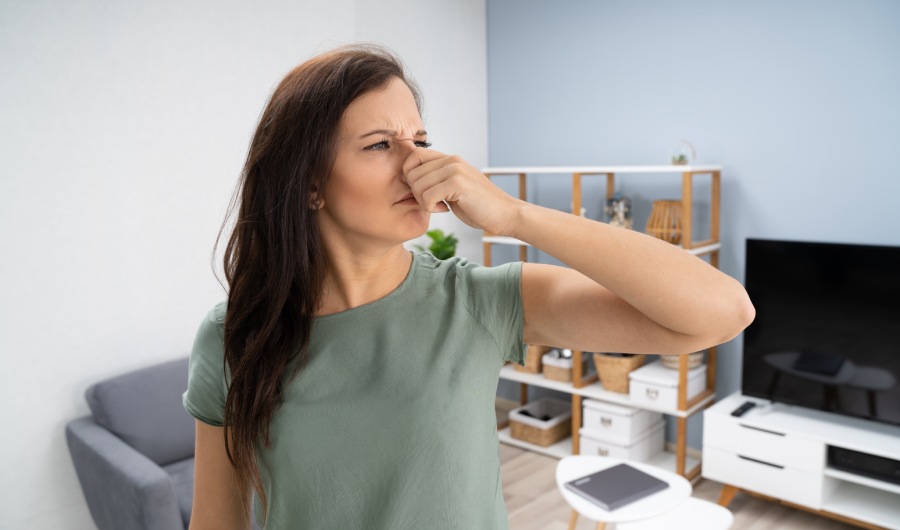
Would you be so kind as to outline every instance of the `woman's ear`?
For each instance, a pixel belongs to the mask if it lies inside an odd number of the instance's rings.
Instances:
[[[315,210],[321,209],[324,204],[324,200],[319,197],[317,192],[313,191],[310,197],[309,208]]]

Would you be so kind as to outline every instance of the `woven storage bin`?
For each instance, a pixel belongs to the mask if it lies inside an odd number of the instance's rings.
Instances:
[[[546,397],[509,411],[510,437],[543,447],[549,446],[571,435],[571,404],[565,401]],[[522,410],[526,410],[535,417],[524,416]],[[546,414],[551,418],[545,421],[538,419]]]
[[[572,382],[573,378],[573,374],[574,358],[567,359],[563,358],[559,358],[555,359],[550,357],[550,353],[543,355],[543,366],[542,370],[544,375],[547,379],[555,380],[565,382]],[[588,355],[582,354],[582,375],[587,374],[588,362]]]
[[[651,213],[646,224],[646,233],[653,236],[676,245],[680,243],[682,230],[681,211],[681,200],[657,200],[652,203]]]
[[[537,374],[542,372],[542,358],[543,354],[548,352],[551,348],[550,346],[538,345],[529,345],[526,353],[525,366],[519,366],[518,364],[514,364],[514,369],[517,371]]]
[[[680,355],[660,355],[660,361],[663,366],[670,369],[679,370],[679,365]],[[703,360],[703,351],[688,353],[688,369],[699,367]]]
[[[628,357],[621,357],[606,355],[602,353],[594,353],[594,359],[595,365],[601,383],[604,389],[615,392],[624,393],[629,393],[629,373],[633,370],[643,365],[646,359],[646,355],[640,354]]]

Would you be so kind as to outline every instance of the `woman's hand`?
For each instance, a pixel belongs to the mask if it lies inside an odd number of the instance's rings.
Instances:
[[[496,186],[480,171],[460,157],[455,155],[449,156],[434,150],[418,147],[408,157],[403,164],[403,172],[417,201],[424,210],[434,213],[452,212],[465,223],[473,228],[482,229],[492,234],[509,235],[517,214],[519,201]]]

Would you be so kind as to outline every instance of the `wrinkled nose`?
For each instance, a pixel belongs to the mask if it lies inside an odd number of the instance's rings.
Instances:
[[[402,144],[405,145],[409,145],[413,147],[414,148],[419,147],[415,145],[415,141],[417,141],[413,138],[396,138],[395,141],[402,142],[410,142],[407,144]]]

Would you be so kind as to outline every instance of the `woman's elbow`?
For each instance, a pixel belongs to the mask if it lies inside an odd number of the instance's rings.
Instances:
[[[726,312],[731,316],[727,319],[729,323],[723,342],[727,342],[735,338],[749,326],[754,321],[756,314],[756,310],[745,289],[741,285],[729,306],[730,311]]]

